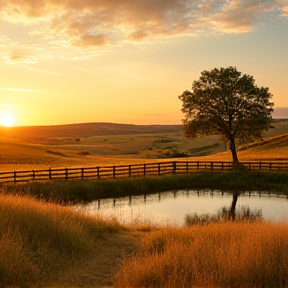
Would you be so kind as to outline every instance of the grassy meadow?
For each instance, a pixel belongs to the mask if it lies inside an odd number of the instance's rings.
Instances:
[[[69,287],[121,288],[224,287],[288,287],[288,219],[275,223],[259,220],[251,222],[225,221],[207,225],[196,225],[189,227],[157,227],[150,223],[144,223],[133,226],[122,226],[117,220],[85,215],[62,203],[78,201],[89,201],[93,198],[115,196],[195,187],[216,189],[265,190],[288,194],[288,173],[258,173],[237,172],[220,174],[204,173],[155,178],[90,181],[66,181],[10,185],[0,185],[0,287],[44,288]],[[230,151],[223,151],[223,145],[216,136],[204,137],[186,141],[176,127],[171,127],[166,131],[153,127],[156,131],[152,131],[145,127],[145,133],[140,133],[138,127],[128,126],[114,127],[103,125],[94,134],[88,126],[81,132],[64,132],[58,127],[57,133],[50,129],[33,134],[34,130],[29,128],[29,135],[23,130],[18,130],[18,138],[10,131],[1,134],[0,171],[40,169],[50,167],[96,166],[101,165],[140,163],[163,160],[164,157],[176,157],[180,153],[187,153],[190,160],[231,160]],[[274,127],[265,133],[263,142],[239,147],[239,160],[288,160],[288,122],[273,122]]]

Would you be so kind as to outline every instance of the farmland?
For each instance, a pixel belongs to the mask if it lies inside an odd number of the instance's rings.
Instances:
[[[230,151],[226,151],[225,144],[216,136],[203,136],[188,140],[183,137],[180,125],[157,125],[145,126],[105,123],[82,124],[51,126],[20,127],[0,128],[0,143],[1,147],[0,160],[0,171],[40,169],[48,167],[72,167],[142,163],[166,159],[187,157],[191,160],[208,160],[231,161]],[[273,127],[263,134],[264,141],[251,145],[239,147],[239,160],[287,160],[288,150],[287,140],[288,126],[288,121],[273,122]]]

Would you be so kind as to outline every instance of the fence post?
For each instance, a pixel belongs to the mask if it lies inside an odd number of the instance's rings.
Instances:
[[[115,178],[116,174],[116,169],[114,164],[113,169],[113,180]]]
[[[173,174],[177,173],[176,172],[176,161],[174,161],[173,164]],[[160,173],[160,169],[159,172]],[[159,175],[160,175],[161,174],[159,174]]]
[[[146,175],[146,164],[144,164],[143,171],[144,178]]]
[[[17,181],[17,178],[16,173],[18,172],[14,171],[14,183],[18,182]]]
[[[81,178],[83,181],[84,177],[84,168],[81,168]]]
[[[68,168],[65,168],[65,178],[67,181],[68,177]]]
[[[129,178],[131,178],[131,165],[129,165]]]
[[[197,170],[199,173],[199,161],[197,161]]]
[[[32,170],[32,179],[35,180],[35,172],[36,171]]]
[[[221,163],[222,171],[223,173],[224,170],[224,162]]]
[[[97,178],[100,179],[100,167],[95,168],[97,169]]]
[[[189,171],[189,165],[187,160],[186,162],[186,173],[190,172]]]
[[[211,162],[211,170],[213,173],[213,162]]]
[[[259,170],[261,170],[261,164],[262,164],[260,160],[259,165]]]
[[[49,168],[49,180],[51,180],[52,176],[51,168]]]
[[[160,168],[161,170],[160,163],[158,163],[158,164],[158,175],[160,176],[161,173]]]

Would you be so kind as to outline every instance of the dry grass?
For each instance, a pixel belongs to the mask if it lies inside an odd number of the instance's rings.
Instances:
[[[260,222],[256,223],[229,223],[212,224],[205,226],[196,226],[184,229],[165,228],[149,233],[143,238],[141,251],[132,259],[124,260],[122,268],[116,278],[116,287],[149,287],[182,288],[195,287],[287,287],[288,281],[288,223],[273,224]]]
[[[114,220],[92,217],[76,212],[70,208],[57,205],[40,202],[27,197],[7,196],[0,195],[0,287],[6,287],[10,286],[17,287],[44,287],[48,286],[57,287],[102,287],[106,285],[111,285],[120,260],[123,254],[132,250],[134,241],[132,236]]]

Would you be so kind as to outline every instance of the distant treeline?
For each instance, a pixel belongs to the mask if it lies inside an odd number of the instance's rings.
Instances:
[[[288,122],[288,118],[278,118],[276,119],[272,119],[272,122]]]

